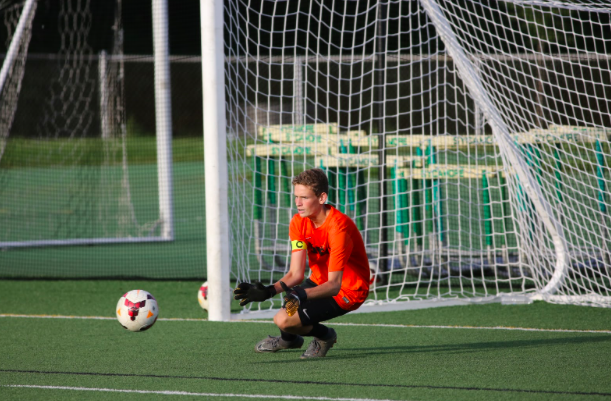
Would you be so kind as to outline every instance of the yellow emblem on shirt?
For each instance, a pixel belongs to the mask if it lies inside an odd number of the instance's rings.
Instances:
[[[300,240],[294,240],[296,241],[291,241],[292,249],[292,251],[306,249],[305,242]]]

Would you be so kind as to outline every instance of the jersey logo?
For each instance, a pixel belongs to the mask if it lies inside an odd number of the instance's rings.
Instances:
[[[291,241],[292,249],[292,251],[305,249],[305,245],[304,241],[298,240],[294,240],[296,241]]]
[[[311,249],[313,253],[317,253],[318,255],[322,256],[329,253],[329,249],[324,249],[326,248],[320,247],[312,246]]]

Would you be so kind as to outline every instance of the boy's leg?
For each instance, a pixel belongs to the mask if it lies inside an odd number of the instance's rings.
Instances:
[[[306,350],[301,356],[302,359],[317,357],[324,357],[337,341],[337,335],[334,329],[321,324],[320,322],[329,320],[349,312],[339,307],[333,298],[328,298],[304,303],[303,308],[300,307],[298,311],[302,324],[306,327],[311,327],[310,331],[304,335],[314,337]]]
[[[322,338],[326,336],[327,332],[326,326],[320,324],[320,322],[326,321],[345,314],[349,312],[339,307],[333,298],[323,298],[325,299],[307,300],[299,305],[298,312],[292,316],[288,316],[285,309],[281,309],[274,318],[274,323],[278,326],[281,331],[282,337],[288,340],[291,338],[290,334],[305,336],[312,336]],[[301,287],[306,288],[316,287],[315,283],[308,279],[304,283]]]
[[[296,335],[294,339],[289,341],[283,339],[282,336],[269,336],[261,341],[255,345],[255,351],[261,353],[265,353],[274,352],[285,349],[297,349],[302,347],[304,340],[302,336]]]
[[[282,349],[300,348],[303,343],[303,336],[310,336],[314,337],[307,350],[301,357],[304,358],[325,356],[328,351],[336,341],[337,337],[335,330],[319,323],[345,314],[347,311],[339,307],[333,298],[328,298],[308,301],[300,304],[297,315],[289,316],[284,308],[279,311],[274,318],[274,322],[279,328],[282,336],[274,337],[270,336],[258,343],[255,347],[256,352],[275,352]],[[307,279],[301,287],[308,288],[316,286],[316,284]]]

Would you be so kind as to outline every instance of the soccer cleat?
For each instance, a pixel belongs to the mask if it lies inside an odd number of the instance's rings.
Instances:
[[[299,336],[293,341],[286,341],[281,338],[281,336],[268,336],[268,338],[264,339],[257,343],[255,347],[255,351],[259,353],[263,353],[274,352],[285,349],[294,349],[301,348],[304,341],[303,337]]]
[[[334,329],[329,328],[329,332],[330,338],[326,340],[322,340],[315,337],[310,343],[306,351],[302,354],[300,358],[303,359],[319,357],[324,357],[327,353],[330,348],[337,342],[337,335]]]

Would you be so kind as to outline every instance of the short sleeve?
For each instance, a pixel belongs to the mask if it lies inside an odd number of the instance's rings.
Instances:
[[[328,271],[342,271],[347,264],[353,249],[353,241],[346,230],[338,230],[338,231],[329,236],[329,240],[330,254]]]
[[[307,247],[304,236],[299,219],[296,216],[292,218],[289,228],[289,235],[291,242],[291,252],[294,252],[307,249]]]

